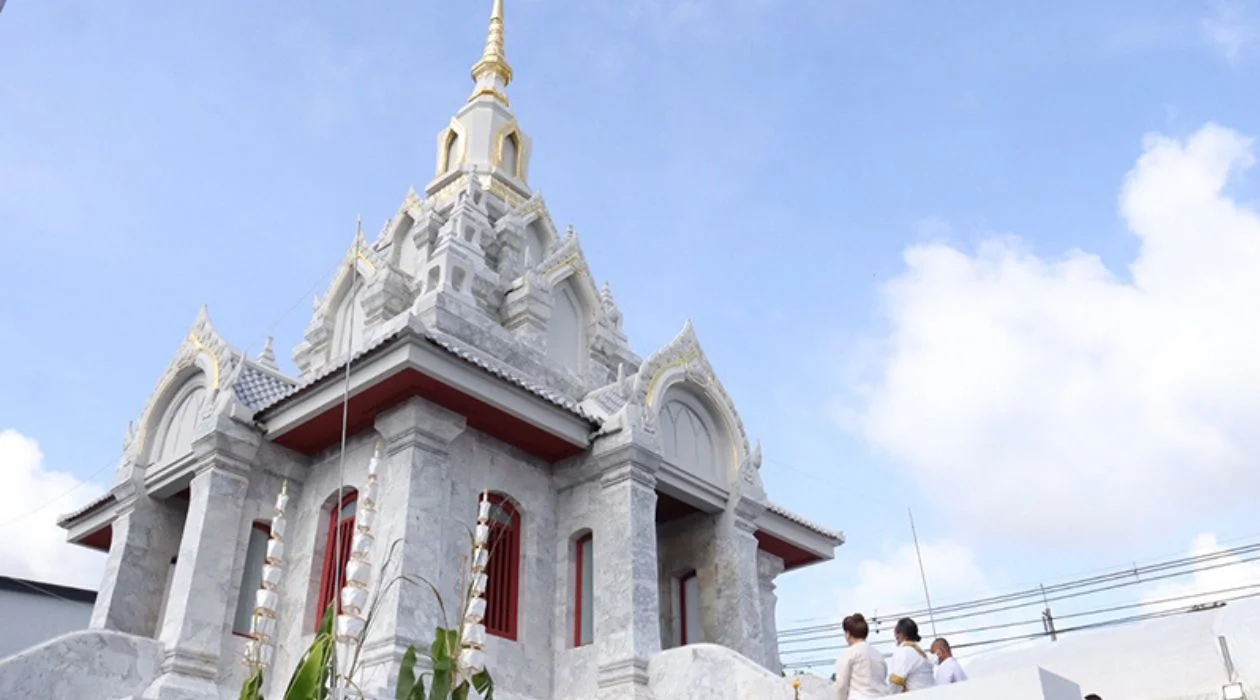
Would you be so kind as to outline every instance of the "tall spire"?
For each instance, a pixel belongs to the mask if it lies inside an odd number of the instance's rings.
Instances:
[[[472,76],[475,86],[470,102],[483,95],[491,96],[508,105],[505,89],[512,79],[513,73],[506,57],[504,26],[504,0],[493,0],[488,33],[482,57],[472,68]]]

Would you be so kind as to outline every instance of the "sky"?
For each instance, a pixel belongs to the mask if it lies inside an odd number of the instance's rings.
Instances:
[[[1254,166],[1260,132],[1260,0],[1193,0],[919,3],[897,0],[507,0],[512,107],[534,144],[530,175],[559,226],[574,225],[598,283],[611,282],[633,347],[646,358],[691,321],[752,437],[764,443],[763,477],[772,499],[848,537],[833,561],[780,579],[779,626],[833,620],[850,612],[922,607],[922,588],[906,510],[912,508],[934,603],[949,602],[1259,539],[1254,510],[1260,452],[1260,188]],[[0,309],[0,573],[96,587],[102,556],[67,546],[53,521],[108,487],[128,422],[136,419],[202,304],[234,345],[256,354],[271,335],[285,364],[352,237],[359,213],[371,234],[432,177],[436,136],[465,99],[485,32],[489,0],[282,4],[10,0],[0,24]],[[1157,600],[1156,585],[1119,590],[1107,600]],[[1210,591],[1219,572],[1164,583]],[[1244,561],[1230,575],[1260,581]]]

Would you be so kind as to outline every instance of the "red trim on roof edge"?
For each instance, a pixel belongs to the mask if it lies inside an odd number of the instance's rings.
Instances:
[[[780,558],[784,561],[785,571],[789,571],[798,568],[823,561],[822,557],[768,534],[763,531],[759,531],[755,533],[759,549]]]
[[[348,412],[348,434],[352,435],[372,427],[377,415],[413,396],[418,396],[466,417],[468,426],[552,463],[580,453],[585,449],[570,443],[417,371],[409,369],[389,377],[350,398]],[[337,404],[275,439],[275,443],[304,454],[311,455],[335,444],[340,438],[342,407]]]

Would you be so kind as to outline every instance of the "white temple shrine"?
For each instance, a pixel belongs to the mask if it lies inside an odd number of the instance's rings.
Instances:
[[[371,563],[433,580],[455,616],[480,497],[488,489],[494,543],[487,570],[485,658],[500,698],[534,700],[650,698],[649,663],[666,649],[715,644],[778,677],[775,580],[783,573],[832,558],[844,537],[773,504],[762,487],[761,456],[690,325],[644,360],[631,349],[610,287],[596,285],[575,233],[561,234],[528,177],[533,145],[509,107],[503,0],[494,0],[484,52],[472,69],[473,90],[437,138],[433,177],[421,192],[410,191],[388,224],[372,239],[357,233],[294,353],[296,377],[279,370],[270,343],[260,357],[249,357],[222,338],[202,309],[128,434],[113,488],[60,520],[72,543],[109,553],[90,627],[0,662],[0,696],[62,698],[201,699],[235,697],[248,670],[243,660],[283,483],[283,576],[275,576],[276,607],[266,696],[278,697],[344,579],[371,458],[380,444]],[[404,583],[387,588],[362,648],[363,689],[388,699],[406,647],[427,646],[438,624],[454,625],[431,592]]]

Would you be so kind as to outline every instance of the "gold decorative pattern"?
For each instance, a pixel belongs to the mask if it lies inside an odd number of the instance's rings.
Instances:
[[[741,461],[740,455],[748,453],[749,447],[747,437],[737,411],[699,345],[692,324],[688,321],[683,330],[671,343],[655,353],[642,365],[636,378],[630,401],[653,410],[661,383],[670,372],[676,369],[682,369],[685,376],[683,380],[692,385],[709,400],[720,417],[730,437],[733,464],[739,465]],[[703,383],[695,381],[697,375],[704,377]]]
[[[493,194],[508,202],[509,205],[515,207],[526,201],[524,197],[505,185],[491,178],[488,190]]]
[[[494,0],[489,24],[489,28],[485,46],[482,57],[473,67],[471,72],[473,80],[477,82],[486,77],[497,77],[506,86],[511,82],[513,75],[512,70],[506,59],[504,16],[503,0]]]
[[[462,190],[467,184],[468,175],[464,175],[455,179],[440,189],[432,195],[432,199],[438,204],[442,203],[457,192]]]
[[[444,175],[454,169],[448,161],[448,156],[451,138],[458,139],[459,149],[457,166],[462,167],[466,163],[468,147],[468,140],[465,129],[459,121],[452,119],[448,127],[439,134],[438,141],[437,166],[437,177]]]
[[[216,393],[219,389],[221,368],[217,355],[204,344],[194,331],[189,332],[188,339],[198,351],[204,353],[212,359],[212,376],[211,387]]]
[[[501,127],[494,137],[495,148],[493,153],[492,166],[496,168],[502,168],[504,149],[507,139],[515,135],[517,149],[515,166],[511,175],[521,182],[525,183],[524,165],[526,158],[526,141],[516,120],[512,119]]]
[[[510,107],[510,101],[508,97],[501,92],[493,88],[484,88],[475,91],[469,98],[470,102],[482,96],[488,96],[498,100],[506,106]]]
[[[690,363],[698,357],[698,353],[693,350],[668,363],[663,365],[656,370],[651,377],[647,385],[645,405],[651,409],[655,401],[655,391],[657,386],[664,375],[670,370],[676,368],[682,368],[685,370]]]
[[[586,273],[585,266],[582,262],[580,252],[575,251],[550,267],[542,274],[546,277],[550,277],[551,274],[569,265],[573,265],[575,272],[582,274]]]

